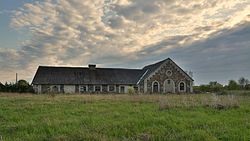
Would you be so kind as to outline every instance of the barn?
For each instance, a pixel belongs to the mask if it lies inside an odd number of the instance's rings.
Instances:
[[[39,66],[32,82],[33,87],[36,93],[99,93],[128,93],[128,89],[133,89],[139,93],[193,93],[193,78],[184,71],[172,60],[173,59],[168,58],[161,61],[146,66],[141,69],[112,68],[99,68],[92,64],[87,67],[61,67],[43,66]]]

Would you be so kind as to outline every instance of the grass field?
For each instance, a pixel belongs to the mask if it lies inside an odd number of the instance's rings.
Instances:
[[[52,141],[73,140],[71,141],[84,140],[123,140],[127,141],[134,140],[158,140],[181,141],[185,140],[210,141],[222,140],[227,141],[250,141],[250,95],[218,96],[209,94],[189,95],[130,95],[56,95],[54,98],[48,95],[14,94],[6,94],[2,93],[0,96],[0,140],[7,141]]]

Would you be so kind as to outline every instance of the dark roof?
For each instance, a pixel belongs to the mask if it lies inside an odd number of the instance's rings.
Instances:
[[[32,84],[136,84],[143,72],[143,70],[139,69],[130,69],[108,68],[95,68],[95,70],[92,70],[88,68],[80,67],[54,67],[40,66],[38,69],[36,74],[33,80]]]
[[[149,65],[144,67],[143,70],[148,70],[147,75],[144,76],[147,76],[153,72],[158,68],[167,60],[169,59],[164,59],[166,60],[163,60],[154,64]]]
[[[154,64],[149,65],[144,67],[143,70],[144,73],[142,74],[140,79],[138,80],[137,84],[138,84],[153,72],[164,63],[167,59],[166,59],[164,60],[163,60]]]

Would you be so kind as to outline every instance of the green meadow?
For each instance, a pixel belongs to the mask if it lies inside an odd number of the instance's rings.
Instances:
[[[163,140],[170,141],[187,141],[191,140],[198,141],[250,141],[250,92],[245,92],[232,95],[223,95],[219,96],[210,94],[169,95],[58,95],[54,96],[48,95],[16,94],[10,94],[4,93],[0,94],[0,141],[62,141],[66,140],[77,141],[118,141],[122,140],[127,141],[146,141],[151,140],[159,141]]]

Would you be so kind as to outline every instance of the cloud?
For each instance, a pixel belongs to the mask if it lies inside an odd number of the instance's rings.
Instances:
[[[211,81],[217,81],[221,83],[226,84],[228,80],[233,79],[237,80],[241,76],[248,77],[249,75],[250,65],[249,61],[250,45],[249,37],[250,39],[250,22],[241,24],[240,28],[236,28],[225,30],[223,30],[223,33],[195,43],[184,48],[180,50],[178,48],[171,50],[171,52],[162,54],[159,56],[171,56],[178,62],[188,70],[192,70],[194,73],[196,84],[205,84]]]
[[[166,54],[174,50],[180,50],[194,43],[222,34],[222,32],[239,27],[243,23],[249,21],[250,7],[250,2],[237,0],[199,0],[195,1],[157,0],[84,0],[86,1],[73,0],[69,1],[65,0],[46,0],[41,2],[28,3],[14,12],[10,27],[20,30],[26,29],[32,35],[30,39],[17,50],[1,49],[0,54],[1,62],[0,67],[5,69],[12,68],[16,68],[16,70],[28,70],[34,73],[38,65],[86,65],[90,62],[95,62],[103,66],[107,66],[122,65],[133,62],[143,63],[143,60],[152,60],[161,58],[161,54]],[[30,79],[33,75],[23,75]],[[16,63],[7,63],[9,60]]]

